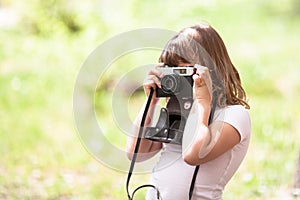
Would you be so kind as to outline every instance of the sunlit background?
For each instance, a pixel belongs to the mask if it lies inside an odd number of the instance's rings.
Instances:
[[[300,55],[300,1],[294,0],[262,1],[258,0],[248,1],[229,0],[173,1],[104,0],[92,1],[52,0],[48,1],[38,0],[0,0],[0,163],[0,199],[126,199],[125,187],[126,175],[104,166],[91,156],[83,146],[76,131],[72,110],[73,92],[77,74],[88,55],[101,43],[118,34],[140,28],[159,28],[177,31],[184,27],[203,22],[211,24],[220,34],[224,40],[230,55],[241,76],[243,85],[247,93],[251,107],[250,112],[252,120],[252,138],[248,153],[237,173],[229,183],[224,192],[224,200],[236,200],[297,199],[297,192],[295,188],[300,187],[300,180],[296,181],[298,160],[300,145],[300,109],[299,105],[300,93]],[[141,65],[157,62],[159,52],[149,52],[149,54],[138,53],[115,62],[124,72],[137,63]],[[96,93],[96,112],[101,114],[100,120],[105,120],[111,114],[109,109],[105,109],[107,104],[105,97],[110,95],[110,91],[99,87]],[[147,183],[150,174],[133,176],[132,187]],[[108,137],[111,142],[124,147],[126,137],[118,138],[109,133]],[[138,95],[136,106],[132,106],[131,117],[137,112],[144,99]],[[106,78],[102,84],[109,86],[111,78]],[[116,126],[110,132],[118,131]],[[140,200],[145,192],[140,192]],[[134,100],[132,95],[130,102]]]

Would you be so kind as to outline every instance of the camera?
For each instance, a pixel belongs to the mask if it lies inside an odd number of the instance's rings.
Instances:
[[[157,123],[155,127],[146,127],[145,134],[145,138],[150,140],[162,142],[166,143],[181,144],[182,142],[182,138],[186,121],[190,111],[193,101],[193,79],[192,77],[195,73],[195,68],[192,66],[178,67],[174,67],[164,66],[157,69],[164,75],[160,80],[161,84],[161,88],[156,87],[156,97],[169,97],[168,102],[166,108],[161,108],[159,117]]]

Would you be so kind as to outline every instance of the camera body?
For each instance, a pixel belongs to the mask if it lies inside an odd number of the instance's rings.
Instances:
[[[192,76],[195,74],[195,70],[193,66],[179,67],[172,67],[166,66],[158,68],[158,69],[164,76],[160,79],[161,83],[161,88],[156,87],[156,97],[169,97],[169,99],[166,108],[161,108],[159,118],[155,127],[146,127],[145,136],[143,136],[147,139],[160,142],[177,144],[181,145],[184,129],[191,107],[193,103],[193,80]]]
[[[158,72],[159,70],[163,75],[163,76],[160,80],[161,84],[161,88],[157,87],[156,88],[156,97],[168,97],[177,96],[184,97],[188,98],[193,96],[192,85],[193,87],[193,81],[192,76],[195,72],[195,70],[192,66],[180,67],[174,67],[164,66],[166,67],[162,67],[158,68]]]

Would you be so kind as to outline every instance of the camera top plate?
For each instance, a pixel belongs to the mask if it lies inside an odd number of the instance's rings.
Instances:
[[[173,74],[177,74],[181,76],[191,76],[195,73],[194,66],[177,66],[173,67],[166,65],[162,67],[159,67],[158,70],[164,75]]]

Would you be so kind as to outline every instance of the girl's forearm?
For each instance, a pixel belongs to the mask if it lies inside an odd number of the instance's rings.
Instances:
[[[132,130],[133,136],[129,136],[127,140],[127,155],[129,159],[131,159],[134,152],[139,132],[141,122],[144,111],[145,110],[146,102],[145,103],[138,116],[134,122]],[[138,153],[141,155],[137,156],[142,160],[144,160],[148,158],[153,156],[151,152],[156,151],[157,151],[161,148],[161,144],[156,142],[150,141],[152,140],[143,139],[144,135],[142,135],[142,137]],[[156,105],[157,104],[152,103],[149,108],[146,118],[145,122],[144,127],[151,125]]]
[[[195,107],[192,109],[188,120],[186,125],[185,134],[190,134],[188,141],[185,141],[185,143],[183,151],[183,158],[187,163],[192,165],[196,165],[200,160],[201,151],[206,150],[204,149],[203,149],[209,142],[211,138],[211,131],[208,124],[210,113],[210,105],[206,104],[202,104],[197,101],[194,104]]]

